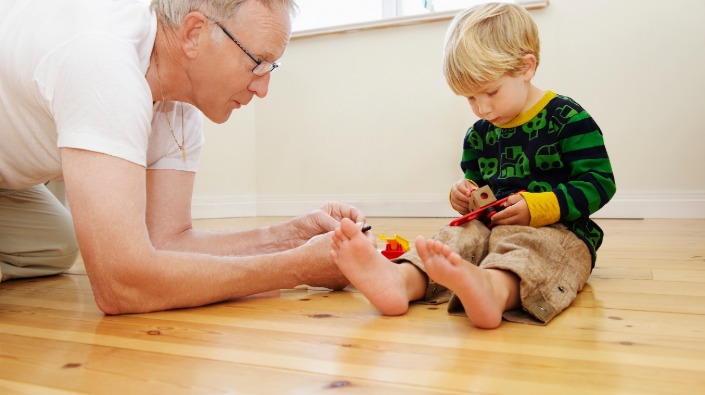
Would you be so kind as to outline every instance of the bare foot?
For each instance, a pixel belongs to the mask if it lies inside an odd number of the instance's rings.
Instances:
[[[407,264],[395,264],[382,255],[377,249],[370,244],[370,240],[361,232],[358,226],[346,217],[334,232],[333,237],[331,256],[348,280],[384,315],[399,315],[407,313],[410,297],[407,285],[407,275],[416,275],[419,281],[424,281],[422,286],[425,291],[425,278],[415,267],[409,268]]]
[[[518,288],[519,280],[513,273],[491,269],[482,269],[465,260],[440,241],[432,240],[419,236],[415,242],[416,249],[425,266],[430,278],[451,290],[461,301],[471,322],[479,328],[492,329],[498,327],[502,320],[502,313],[506,310],[514,307],[519,303]]]

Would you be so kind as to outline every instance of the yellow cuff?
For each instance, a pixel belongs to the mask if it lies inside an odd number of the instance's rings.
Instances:
[[[524,192],[520,192],[526,201],[531,219],[530,220],[530,226],[535,228],[555,223],[560,220],[560,207],[556,195],[552,192],[542,192],[536,193]]]

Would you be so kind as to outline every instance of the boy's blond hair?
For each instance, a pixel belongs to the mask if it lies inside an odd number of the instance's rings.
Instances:
[[[536,65],[538,66],[540,46],[537,27],[527,11],[523,7],[509,3],[487,3],[468,9],[455,17],[448,30],[444,55],[444,74],[451,89],[458,95],[469,96],[471,92],[476,92],[486,83],[495,81],[507,74],[516,75],[525,70],[524,55],[533,54],[536,58]]]

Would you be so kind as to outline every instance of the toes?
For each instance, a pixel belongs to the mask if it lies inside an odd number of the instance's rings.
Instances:
[[[424,237],[419,235],[415,240],[415,247],[420,258],[425,261],[430,256],[429,251],[427,247],[427,241]]]
[[[444,244],[442,247],[441,253],[446,256],[448,257],[451,253],[453,253],[452,249],[447,245]]]
[[[436,254],[445,255],[444,252],[444,248],[448,247],[447,246],[441,242],[437,240],[434,240],[432,246],[433,250]]]
[[[451,265],[458,267],[464,267],[466,261],[458,254],[454,252],[450,252],[447,256],[447,259]]]
[[[345,217],[341,222],[340,226],[341,234],[344,238],[350,239],[354,237],[358,234],[361,234],[360,230],[356,224],[351,220]]]

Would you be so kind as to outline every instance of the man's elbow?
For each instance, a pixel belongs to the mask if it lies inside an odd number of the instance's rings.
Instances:
[[[120,306],[116,301],[100,297],[96,294],[95,300],[98,307],[104,314],[109,315],[117,315],[126,313]]]
[[[98,308],[107,315],[114,315],[146,312],[152,310],[144,301],[152,299],[147,295],[148,273],[142,273],[138,268],[143,265],[132,265],[128,268],[121,265],[101,265],[103,267],[96,270],[88,270],[89,279],[93,292],[95,301]]]
[[[179,251],[183,245],[188,244],[187,242],[190,234],[192,233],[193,229],[185,225],[183,228],[176,229],[171,232],[164,232],[157,229],[150,229],[149,236],[152,247],[156,250],[164,250]]]
[[[140,312],[138,308],[138,303],[123,290],[121,290],[119,285],[113,284],[109,285],[101,284],[96,285],[92,284],[93,291],[96,304],[101,311],[107,315],[116,315]]]

